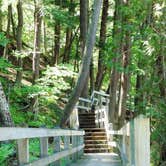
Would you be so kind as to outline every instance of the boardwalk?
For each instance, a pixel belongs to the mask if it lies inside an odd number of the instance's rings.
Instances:
[[[84,156],[79,160],[75,163],[71,164],[71,166],[121,166],[121,163],[119,157],[115,154],[110,154],[106,153],[108,154],[84,154]]]

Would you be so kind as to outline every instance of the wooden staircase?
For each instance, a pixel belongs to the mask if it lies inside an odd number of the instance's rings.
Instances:
[[[79,120],[80,128],[85,130],[85,134],[84,138],[85,144],[84,152],[87,153],[108,153],[109,151],[107,139],[107,137],[106,133],[105,128],[97,128],[95,122],[95,113],[93,112],[87,112],[79,111]]]

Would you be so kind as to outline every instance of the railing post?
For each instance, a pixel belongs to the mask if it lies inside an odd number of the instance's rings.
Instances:
[[[21,165],[25,164],[29,162],[29,139],[19,139],[21,140],[17,140],[18,150],[18,157],[19,165]]]
[[[82,135],[79,137],[80,141],[79,139],[80,145],[82,145],[84,144],[84,136]],[[83,155],[84,151],[84,149],[81,149],[80,152],[80,156],[78,157],[81,157]]]
[[[46,137],[42,137],[44,138],[40,138],[40,157],[44,157],[48,156],[48,138]]]
[[[150,129],[149,118],[147,118],[142,115],[141,115],[134,119],[135,135],[135,166],[150,166]]]
[[[55,148],[54,152],[57,153],[55,152],[60,152],[61,148],[60,147],[60,138],[61,140],[60,136],[55,136],[57,137],[54,137]],[[60,160],[56,160],[58,161],[55,161],[54,165],[55,163],[55,166],[60,166]]]
[[[77,136],[72,136],[72,148],[76,147],[77,145]],[[72,156],[72,160],[75,162],[77,159],[77,153],[74,153]]]
[[[70,136],[65,136],[64,139],[64,150],[68,150],[70,145]],[[69,165],[70,160],[69,156],[66,156],[65,158],[66,166]]]

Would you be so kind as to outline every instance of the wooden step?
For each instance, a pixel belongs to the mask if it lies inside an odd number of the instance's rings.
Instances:
[[[102,132],[98,132],[94,131],[95,132],[85,132],[85,135],[88,136],[106,136],[106,132],[100,131]]]
[[[79,124],[92,124],[96,125],[95,121],[80,121]]]
[[[78,113],[79,116],[88,116],[95,115],[95,113]]]
[[[89,149],[84,149],[84,152],[87,153],[105,153],[109,152],[109,149],[107,148],[99,148],[101,149],[97,148],[87,148]]]
[[[108,138],[105,136],[84,136],[84,140],[106,140]]]
[[[86,144],[85,147],[85,149],[90,148],[108,148],[108,145],[106,144]]]
[[[95,128],[97,126],[94,124],[80,124],[80,127],[87,128]]]
[[[89,127],[85,128],[84,127],[85,132],[92,132],[97,131],[98,132],[102,131],[105,132],[105,128],[95,128],[97,127],[93,128],[87,128]]]
[[[85,145],[88,144],[107,144],[107,140],[84,140]]]

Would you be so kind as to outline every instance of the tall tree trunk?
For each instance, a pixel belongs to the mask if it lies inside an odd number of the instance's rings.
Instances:
[[[12,11],[12,7],[11,3],[8,7],[8,11],[7,20],[7,25],[6,34],[6,38],[9,39],[10,32],[11,18]],[[7,44],[4,49],[3,57],[7,59],[8,59],[8,50],[9,44]]]
[[[35,30],[34,39],[34,45],[33,60],[33,82],[34,84],[39,77],[39,72],[40,56],[40,52],[41,36],[41,24],[42,20],[41,7],[40,0],[35,0],[34,3],[35,1],[35,6],[34,21]]]
[[[86,39],[88,32],[88,16],[89,4],[89,0],[80,0],[80,44],[81,52],[81,56],[83,56],[83,54],[85,46]]]
[[[0,83],[0,126],[7,127],[12,127],[13,125],[13,123],[10,112],[9,111],[9,107],[8,103],[6,99],[5,92],[4,94],[3,88],[1,82]]]
[[[58,59],[60,55],[60,42],[61,28],[60,21],[59,20],[55,20],[54,33],[54,50],[53,54],[54,52],[53,59],[53,65],[57,65],[58,63]],[[58,0],[58,1],[61,8],[61,2],[62,4],[61,0]],[[57,1],[57,0],[55,0],[55,5]]]
[[[94,69],[93,58],[92,56],[90,67],[90,74],[89,72],[90,79],[90,93],[92,94],[95,88],[93,87],[95,87],[94,83],[95,85],[94,80]]]
[[[115,118],[115,112],[117,109],[117,98],[118,98],[117,94],[119,86],[119,73],[117,67],[119,63],[120,65],[120,59],[122,51],[122,16],[122,11],[121,9],[123,1],[121,0],[116,0],[115,5],[114,21],[113,34],[113,40],[114,46],[112,52],[113,50],[114,57],[112,60],[113,67],[112,68],[110,82],[110,95],[109,112],[109,120],[110,122],[114,122]]]
[[[11,7],[11,21],[13,34],[14,39],[16,40],[16,28],[13,16],[13,11]]]
[[[68,102],[65,107],[64,111],[64,115],[62,118],[60,126],[65,127],[67,124],[69,117],[73,110],[77,101],[78,101],[79,96],[80,96],[82,91],[84,87],[85,82],[89,71],[91,60],[93,49],[95,43],[97,26],[99,18],[101,6],[102,4],[102,0],[94,0],[93,11],[92,16],[92,20],[89,29],[88,37],[86,43],[86,48],[84,51],[83,60],[81,70],[78,78],[77,83],[74,89]]]
[[[123,13],[123,24],[124,28],[123,29],[123,35],[124,35],[123,39],[122,56],[122,63],[123,71],[121,72],[120,79],[120,89],[119,93],[118,110],[118,115],[119,127],[120,127],[124,124],[126,113],[126,106],[127,96],[129,88],[130,80],[130,74],[129,67],[130,63],[131,45],[131,31],[130,29],[126,29],[125,26],[130,25],[131,25],[130,18],[132,17],[127,13]],[[125,0],[123,4],[126,8],[129,8],[130,7],[130,3],[129,0]]]
[[[107,23],[108,11],[109,4],[108,0],[104,0],[103,2],[102,17],[101,24],[100,33],[99,48],[99,52],[98,65],[98,69],[96,77],[95,85],[95,89],[98,91],[100,90],[102,83],[102,82],[104,78],[106,68],[104,64],[104,51],[103,51],[105,43],[106,37],[106,27]]]
[[[158,77],[159,83],[160,96],[160,102],[162,99],[163,104],[166,100],[166,81],[165,77],[164,64],[165,63],[164,59],[166,48],[165,50],[164,44],[166,41],[164,37],[161,37],[161,39],[159,45],[161,46],[157,56],[156,63],[156,69]],[[166,143],[162,141],[160,142],[162,142],[160,152],[160,159],[161,163],[166,161]]]
[[[3,23],[2,25],[3,20],[2,22],[3,18],[1,7],[0,9],[0,21],[1,19],[0,24],[0,32],[1,32],[3,28]],[[2,6],[2,1],[0,0],[0,7]]]
[[[85,47],[86,38],[88,33],[88,21],[89,23],[88,18],[89,18],[88,16],[89,4],[89,0],[80,0],[80,49],[81,57],[83,57],[83,55]],[[89,71],[85,82],[84,87],[81,93],[81,97],[86,98],[88,97],[88,89],[89,75]]]
[[[17,34],[16,38],[17,44],[17,49],[20,55],[19,54],[18,61],[18,65],[20,69],[20,70],[17,71],[16,82],[19,86],[21,84],[22,76],[23,61],[21,56],[22,44],[22,37],[23,21],[23,13],[22,4],[22,0],[18,0],[17,6],[18,18]]]
[[[60,32],[61,34],[60,22],[58,21],[56,21],[54,29],[54,64],[58,64],[58,60],[60,53]]]
[[[66,31],[66,40],[64,53],[63,58],[63,63],[69,63],[70,57],[69,57],[71,46],[72,35],[72,31],[71,28],[68,27]]]
[[[45,56],[47,53],[47,38],[46,25],[45,21],[43,19],[43,43]]]
[[[34,38],[34,44],[33,61],[33,84],[35,84],[37,80],[38,79],[39,79],[40,62],[40,56],[41,52],[40,54],[41,37],[41,25],[42,21],[41,8],[41,2],[42,1],[38,0],[33,1],[35,2],[35,6],[34,21],[34,27],[35,25],[34,30],[35,31]],[[32,108],[33,113],[35,114],[34,119],[37,119],[38,109],[39,109],[38,106],[39,105],[38,102],[38,96],[35,96],[32,100],[31,102]]]

